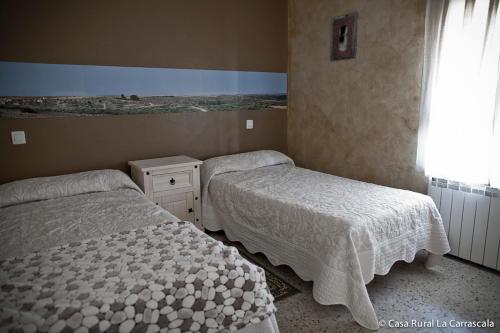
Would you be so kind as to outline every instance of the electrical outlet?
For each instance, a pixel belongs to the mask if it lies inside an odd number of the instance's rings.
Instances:
[[[246,120],[246,129],[253,129],[254,123],[253,125],[253,120]]]

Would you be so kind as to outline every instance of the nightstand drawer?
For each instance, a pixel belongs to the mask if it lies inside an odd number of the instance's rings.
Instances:
[[[152,187],[154,193],[158,192],[162,192],[176,189],[180,188],[191,187],[193,186],[193,170],[185,170],[183,171],[175,172],[160,174],[156,174],[152,176]]]
[[[194,192],[185,192],[187,193],[182,193],[170,195],[155,195],[152,199],[159,205],[180,219],[180,220],[194,222],[194,208],[193,204],[194,198]]]

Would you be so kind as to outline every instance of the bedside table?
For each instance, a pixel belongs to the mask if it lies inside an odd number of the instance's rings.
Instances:
[[[203,230],[201,215],[200,174],[200,167],[202,161],[185,156],[174,156],[170,157],[132,161],[127,162],[131,168],[132,179],[144,192],[148,198],[182,220],[194,223],[199,229]]]

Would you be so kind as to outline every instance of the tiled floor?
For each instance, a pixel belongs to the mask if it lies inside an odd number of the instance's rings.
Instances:
[[[424,269],[425,253],[420,253],[412,264],[396,263],[387,276],[377,276],[367,287],[379,320],[384,320],[387,324],[390,320],[403,321],[434,321],[434,328],[395,328],[383,327],[377,332],[466,332],[470,331],[485,332],[500,332],[500,274],[471,264],[448,257],[444,257],[440,265],[430,270]],[[277,318],[281,333],[306,332],[316,333],[325,332],[370,332],[355,323],[347,308],[340,306],[324,306],[315,302],[312,297],[312,283],[300,280],[288,266],[273,267],[262,254],[256,254],[256,262],[277,274],[297,288],[302,292],[286,298],[275,303],[278,309]],[[492,319],[496,327],[487,329],[476,329],[436,328],[436,321],[450,323],[451,320],[464,321],[476,321]],[[217,233],[216,238],[224,237],[222,233]]]

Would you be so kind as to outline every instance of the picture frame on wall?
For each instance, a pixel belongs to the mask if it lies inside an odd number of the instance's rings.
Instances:
[[[356,47],[357,25],[357,13],[352,13],[344,16],[334,17],[333,22],[332,44],[331,57],[331,61],[350,59],[356,58]]]

